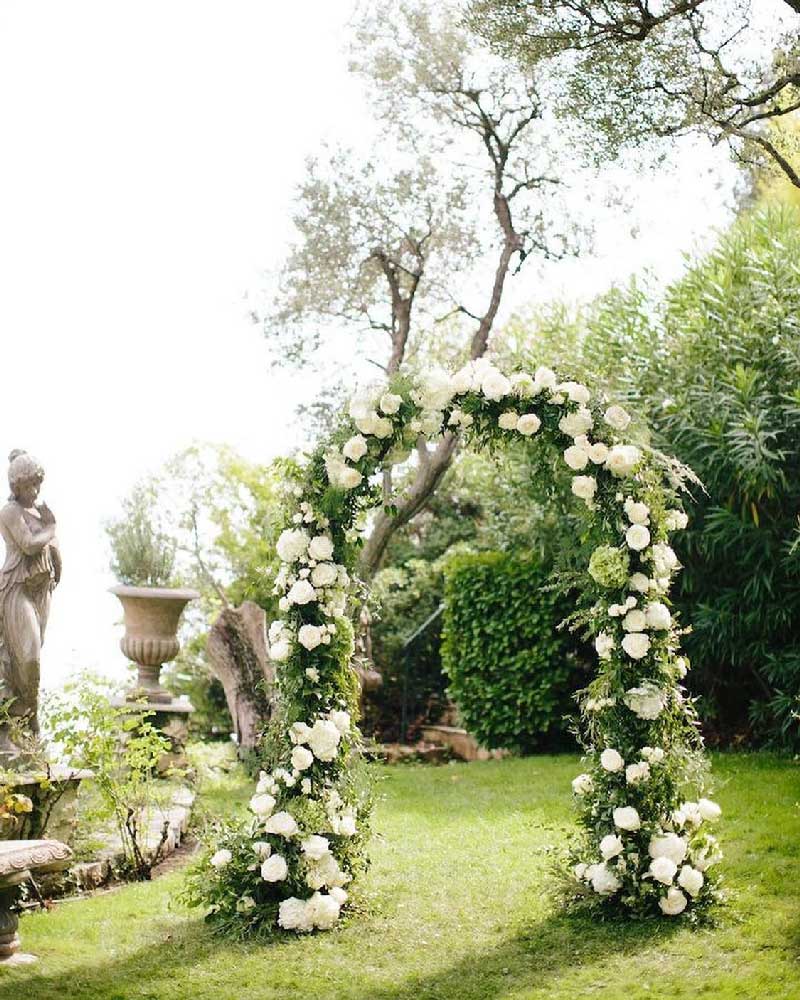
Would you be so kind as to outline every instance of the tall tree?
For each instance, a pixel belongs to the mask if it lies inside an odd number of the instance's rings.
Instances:
[[[736,157],[747,162],[767,159],[795,186],[800,188],[800,159],[780,146],[766,125],[800,110],[800,0],[534,0],[470,0],[468,22],[499,52],[530,68],[549,64],[563,82],[562,113],[587,126],[582,133],[599,154],[654,137],[671,137],[694,131],[704,132],[715,142],[727,142]]]
[[[300,187],[296,217],[297,241],[282,271],[279,292],[265,318],[265,330],[281,359],[308,365],[325,334],[328,350],[333,336],[346,337],[342,353],[368,358],[389,376],[405,362],[428,363],[445,355],[478,358],[486,352],[510,275],[517,273],[532,254],[550,257],[572,251],[573,236],[556,198],[565,172],[556,170],[557,140],[536,75],[490,56],[461,25],[459,5],[382,1],[366,5],[355,27],[351,69],[363,79],[374,107],[380,138],[371,157],[341,150],[311,163]],[[456,434],[448,433],[432,448],[419,441],[414,474],[393,515],[379,513],[363,553],[362,571],[370,577],[379,565],[392,533],[420,510],[445,473],[457,446]]]

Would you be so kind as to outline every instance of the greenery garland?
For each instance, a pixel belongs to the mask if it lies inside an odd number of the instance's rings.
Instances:
[[[598,906],[635,915],[697,916],[716,895],[712,865],[721,857],[710,828],[721,812],[716,804],[700,796],[704,772],[702,746],[692,708],[681,685],[689,665],[679,651],[680,630],[666,596],[678,565],[668,534],[687,525],[678,501],[689,471],[632,439],[631,418],[621,406],[593,400],[587,386],[559,380],[551,369],[505,374],[483,358],[450,375],[435,370],[424,377],[402,374],[356,394],[341,428],[304,463],[288,464],[286,523],[276,548],[282,565],[275,582],[283,617],[269,628],[270,652],[279,667],[280,710],[267,740],[268,769],[262,772],[251,806],[252,820],[224,829],[197,871],[191,897],[208,905],[214,919],[246,929],[268,926],[303,932],[334,927],[347,900],[350,883],[364,869],[370,806],[368,787],[361,778],[356,679],[352,669],[353,631],[346,610],[359,585],[352,577],[369,511],[386,500],[374,480],[376,471],[404,460],[421,437],[430,440],[455,430],[483,446],[520,437],[532,440],[555,460],[555,483],[568,468],[571,488],[584,514],[585,536],[575,544],[592,552],[578,581],[580,598],[570,624],[592,636],[599,660],[598,676],[579,695],[587,770],[572,782],[583,833],[571,876],[572,894]]]

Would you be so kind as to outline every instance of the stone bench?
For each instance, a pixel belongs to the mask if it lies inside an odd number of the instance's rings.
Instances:
[[[18,886],[35,874],[62,870],[68,866],[72,856],[70,848],[57,840],[29,840],[25,841],[0,841],[0,964],[22,964],[35,961],[35,956],[21,954],[18,930],[18,918],[11,908],[16,898]]]

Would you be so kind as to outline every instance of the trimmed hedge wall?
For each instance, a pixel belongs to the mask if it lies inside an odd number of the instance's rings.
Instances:
[[[573,742],[569,734],[570,718],[577,714],[572,695],[585,681],[578,640],[565,631],[557,632],[557,626],[572,610],[564,597],[544,588],[548,581],[548,571],[534,560],[498,553],[457,556],[446,565],[442,664],[449,681],[449,694],[456,703],[467,728],[483,746],[528,752],[545,747],[562,746]]]

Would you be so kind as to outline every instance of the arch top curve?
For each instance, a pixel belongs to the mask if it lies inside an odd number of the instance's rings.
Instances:
[[[720,812],[697,784],[703,752],[692,707],[681,686],[690,664],[680,650],[681,627],[669,601],[670,585],[680,566],[669,537],[688,524],[680,500],[692,473],[651,448],[625,408],[576,381],[562,381],[549,367],[504,372],[487,359],[478,359],[454,372],[402,373],[356,392],[338,429],[303,462],[287,465],[285,525],[276,545],[281,567],[274,582],[282,617],[269,627],[270,654],[277,664],[281,706],[267,742],[267,763],[251,803],[252,820],[248,830],[225,834],[206,866],[210,877],[206,897],[222,914],[254,925],[268,921],[298,932],[333,927],[363,866],[369,830],[369,793],[361,779],[357,686],[351,665],[354,636],[347,609],[362,587],[354,576],[369,510],[385,502],[374,474],[406,457],[418,443],[457,434],[489,447],[510,440],[539,441],[549,451],[555,476],[564,481],[585,518],[586,564],[578,582],[577,609],[569,624],[592,640],[597,657],[597,675],[578,697],[587,769],[572,782],[580,832],[572,848],[569,896],[590,906],[647,916],[675,917],[711,906],[717,896],[713,866],[720,856],[712,828]],[[261,851],[258,866],[242,864]],[[697,789],[693,801],[684,799],[689,786]]]

